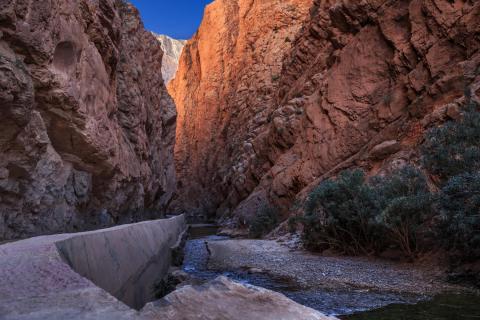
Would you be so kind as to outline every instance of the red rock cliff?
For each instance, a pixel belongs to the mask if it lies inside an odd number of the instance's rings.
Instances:
[[[218,0],[207,6],[203,21],[198,32],[185,46],[176,77],[169,85],[169,90],[177,105],[178,116],[176,148],[175,153],[180,197],[173,208],[179,210],[183,208],[192,213],[215,213],[218,208],[222,212],[234,206],[249,194],[258,183],[245,170],[257,161],[251,142],[265,124],[275,97],[283,58],[291,49],[294,37],[307,17],[311,0]]]
[[[179,118],[176,156],[181,188],[187,192],[184,203],[205,209],[210,213],[249,218],[262,203],[272,203],[286,210],[313,184],[343,168],[358,166],[374,172],[400,162],[410,161],[416,157],[414,150],[427,127],[448,117],[456,117],[466,89],[478,100],[480,84],[480,2],[464,0],[420,0],[398,1],[376,0],[355,1],[341,0],[291,1],[218,1],[209,6],[200,31],[186,46],[175,81],[169,87],[179,108]]]
[[[0,4],[0,240],[46,233],[71,231],[142,219],[160,214],[171,197],[174,186],[173,150],[176,112],[173,102],[166,91],[160,72],[162,55],[159,43],[150,33],[145,31],[135,9],[119,0],[40,1],[2,0]]]

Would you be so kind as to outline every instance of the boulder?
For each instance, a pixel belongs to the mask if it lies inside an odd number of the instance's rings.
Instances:
[[[386,141],[373,147],[370,153],[371,158],[374,159],[380,160],[385,158],[401,150],[401,146],[399,142],[395,140],[390,140],[392,141]]]
[[[289,299],[283,295],[263,288],[238,283],[222,276],[206,284],[199,286],[185,286],[168,295],[164,299],[149,304],[141,311],[145,319],[180,320],[240,320],[251,319],[274,320],[334,320],[334,317],[328,317],[315,310],[301,305]]]

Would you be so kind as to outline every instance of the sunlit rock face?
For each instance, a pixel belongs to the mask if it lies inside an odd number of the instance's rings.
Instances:
[[[324,178],[346,168],[361,167],[372,173],[416,158],[415,150],[427,128],[449,117],[449,110],[458,110],[466,91],[475,100],[480,93],[480,23],[480,3],[476,1],[449,1],[427,0],[394,1],[380,0],[354,1],[343,0],[281,1],[217,0],[208,7],[200,31],[186,44],[176,79],[170,83],[169,90],[177,103],[179,116],[175,154],[179,176],[178,185],[184,198],[173,203],[175,209],[190,211],[193,207],[212,215],[236,217],[241,222],[248,221],[260,206],[268,202],[285,212],[314,185]]]
[[[235,206],[253,190],[258,183],[245,169],[252,164],[260,165],[251,142],[260,132],[266,123],[269,110],[274,103],[283,58],[292,48],[293,39],[308,16],[311,0],[271,0],[263,1],[241,0],[218,0],[207,6],[203,21],[197,33],[185,46],[176,76],[169,84],[169,91],[177,104],[178,118],[175,157],[178,176],[179,197],[172,203],[171,210],[185,211],[193,214],[222,212]]]
[[[175,187],[173,156],[176,112],[174,104],[166,90],[160,73],[162,57],[160,45],[150,32],[145,31],[135,8],[120,0],[34,1],[7,0],[2,2],[0,12],[0,240],[49,233],[71,231],[139,220],[161,214]]]
[[[174,39],[165,35],[159,35],[153,34],[159,41],[164,52],[162,64],[162,73],[165,84],[175,77],[175,74],[178,68],[178,63],[184,46],[187,40],[180,40]]]

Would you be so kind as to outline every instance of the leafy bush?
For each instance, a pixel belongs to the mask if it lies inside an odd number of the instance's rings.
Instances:
[[[322,250],[330,248],[349,254],[369,254],[376,250],[379,244],[377,228],[374,222],[379,210],[374,190],[365,183],[365,177],[363,171],[357,170],[355,171],[345,171],[339,175],[338,180],[326,180],[312,191],[307,200],[305,208],[304,225],[304,242],[307,247],[314,250]]]
[[[451,178],[441,191],[439,198],[439,213],[438,220],[439,232],[438,236],[443,242],[446,248],[450,250],[453,260],[458,262],[473,261],[480,259],[480,172],[474,173],[465,173]]]
[[[413,257],[419,248],[417,238],[418,230],[424,223],[431,212],[431,198],[424,174],[412,167],[405,167],[386,177],[376,177],[370,183],[366,181],[364,173],[360,170],[352,171],[346,171],[340,174],[337,180],[328,180],[321,183],[309,196],[305,206],[304,227],[304,240],[307,247],[314,250],[323,250],[329,248],[348,254],[367,254],[378,253],[390,246],[399,247],[408,257]]]
[[[440,191],[436,193],[431,193],[425,175],[418,169],[408,166],[383,177],[374,177],[368,181],[362,171],[346,171],[340,174],[338,178],[324,181],[311,192],[306,201],[302,221],[304,228],[304,240],[306,247],[315,250],[333,249],[348,254],[363,254],[378,253],[390,246],[402,250],[405,255],[413,258],[421,249],[425,248],[423,240],[431,240],[429,249],[441,247],[448,250],[453,264],[474,263],[480,261],[480,114],[478,105],[471,103],[464,111],[461,120],[446,122],[443,126],[429,130],[421,149],[424,168],[434,177]]]
[[[425,142],[422,147],[423,161],[426,168],[433,174],[439,176],[445,183],[450,177],[467,172],[471,173],[480,170],[480,114],[476,105],[472,104],[466,109],[462,120],[448,122],[440,127],[432,129],[427,133]]]
[[[273,230],[277,226],[279,221],[278,216],[277,209],[268,205],[265,205],[259,209],[254,218],[250,224],[249,233],[251,237],[256,238],[260,238],[264,236]]]
[[[434,220],[436,229],[437,239],[450,254],[451,261],[455,264],[472,261],[480,259],[480,114],[478,106],[471,102],[464,112],[462,119],[448,122],[441,127],[430,130],[427,134],[425,143],[422,148],[424,166],[432,173],[440,177],[442,188],[436,198],[435,205],[437,215]]]
[[[407,166],[386,177],[378,178],[374,179],[373,185],[380,195],[379,200],[382,211],[377,217],[377,222],[386,229],[386,233],[394,245],[400,248],[405,255],[413,258],[419,250],[419,242],[418,235],[422,226],[431,218],[432,212],[432,199],[425,176],[417,169],[411,166]]]

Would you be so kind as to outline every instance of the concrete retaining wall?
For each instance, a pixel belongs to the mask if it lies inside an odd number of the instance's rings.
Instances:
[[[154,284],[166,275],[172,262],[172,249],[177,245],[186,229],[185,221],[183,215],[169,219],[144,222],[132,225],[121,226],[89,233],[84,233],[56,243],[57,248],[67,263],[78,273],[131,307],[139,310],[146,303],[154,300]]]
[[[0,245],[0,320],[63,320],[67,319],[98,320],[132,320],[143,319],[131,306],[137,308],[152,300],[154,281],[165,276],[171,261],[171,247],[176,245],[186,228],[184,216],[178,216],[170,219],[150,221],[89,232],[43,236]]]

